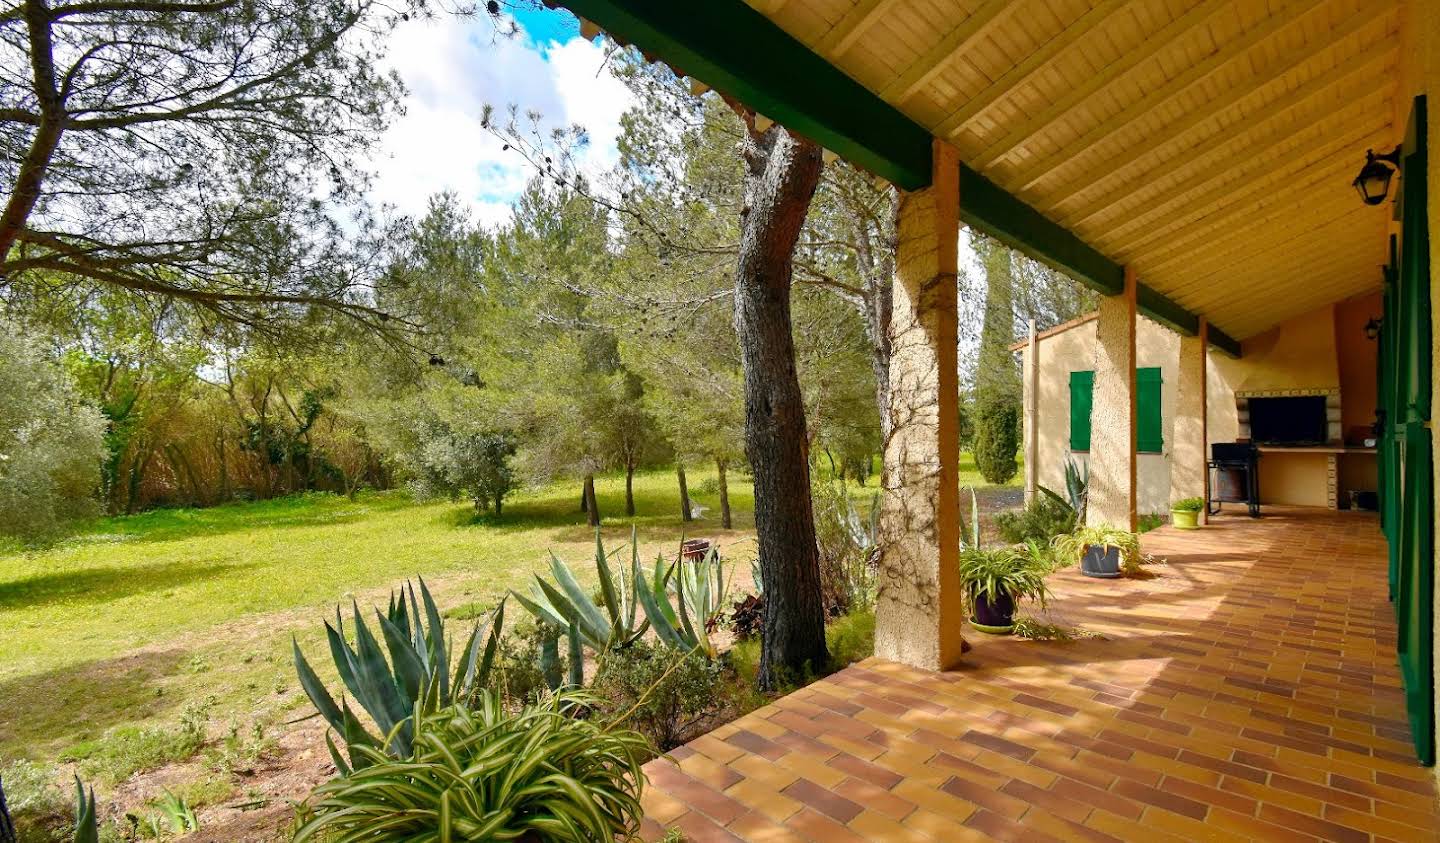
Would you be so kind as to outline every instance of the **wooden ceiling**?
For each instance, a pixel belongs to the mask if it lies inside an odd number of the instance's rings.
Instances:
[[[965,163],[1117,261],[1135,266],[1143,282],[1239,338],[1250,337],[1306,310],[1378,287],[1387,252],[1387,210],[1362,205],[1350,184],[1369,147],[1390,149],[1404,130],[1395,124],[1400,10],[1396,0],[746,0],[750,5],[844,73],[959,150]]]

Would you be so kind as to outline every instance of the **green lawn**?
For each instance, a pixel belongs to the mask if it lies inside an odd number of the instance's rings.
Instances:
[[[579,508],[578,482],[522,492],[507,504],[504,516],[477,518],[468,503],[415,503],[402,493],[371,493],[354,500],[322,494],[196,510],[165,510],[99,521],[55,548],[25,552],[0,549],[0,759],[22,757],[48,761],[121,725],[174,725],[183,707],[214,696],[211,716],[221,722],[274,724],[305,705],[291,666],[291,635],[325,664],[321,622],[341,603],[383,604],[388,590],[406,577],[425,575],[442,607],[455,616],[473,617],[545,564],[550,550],[578,565],[578,575],[589,576],[593,537]],[[683,532],[719,538],[738,562],[753,553],[752,492],[748,482],[732,471],[730,492],[736,530],[720,532],[712,472],[690,472],[692,498],[709,509],[704,520],[682,525],[674,473],[666,470],[636,476],[637,524],[646,556],[673,548]],[[628,541],[631,520],[623,516],[623,476],[607,476],[596,482],[608,542]],[[967,454],[962,456],[962,484],[984,485]],[[875,483],[855,496],[863,506]]]
[[[568,561],[583,561],[593,550],[593,536],[578,508],[578,483],[518,494],[500,518],[476,518],[468,504],[417,504],[401,493],[365,494],[355,501],[325,494],[196,510],[168,510],[100,521],[82,534],[50,550],[0,554],[0,709],[0,758],[20,755],[47,759],[74,743],[95,737],[112,725],[175,717],[184,703],[215,694],[217,716],[262,718],[301,701],[290,665],[289,638],[293,632],[318,653],[321,649],[320,622],[338,603],[383,601],[387,590],[405,577],[425,575],[442,606],[465,615],[493,604],[509,586],[522,584],[554,551]],[[636,477],[637,524],[647,555],[672,546],[683,531],[674,474],[665,470]],[[726,535],[719,530],[716,495],[692,491],[694,499],[711,510],[688,530],[736,544],[732,556],[749,551],[752,501],[749,484],[732,474],[730,495],[738,529]],[[628,540],[631,520],[623,516],[623,477],[605,477],[596,482],[608,539]],[[708,477],[692,471],[691,490],[700,490]]]

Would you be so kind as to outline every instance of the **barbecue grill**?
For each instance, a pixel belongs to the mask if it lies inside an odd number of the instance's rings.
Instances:
[[[1211,445],[1212,454],[1208,465],[1211,475],[1210,491],[1207,509],[1209,514],[1219,514],[1223,503],[1246,503],[1250,517],[1260,517],[1260,506],[1258,468],[1259,451],[1252,443],[1215,443]]]

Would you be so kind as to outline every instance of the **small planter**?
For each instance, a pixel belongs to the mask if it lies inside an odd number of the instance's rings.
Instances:
[[[1121,574],[1120,564],[1121,548],[1109,545],[1087,545],[1086,549],[1081,558],[1081,572],[1086,576],[1098,578],[1119,578]]]
[[[1177,529],[1193,530],[1199,528],[1199,524],[1198,520],[1199,512],[1194,510],[1189,510],[1171,509],[1171,525]]]
[[[972,626],[979,631],[990,634],[1010,634],[1013,630],[1013,615],[1015,607],[1015,601],[1010,595],[1001,593],[990,598],[980,595],[974,597],[974,616],[971,620]]]

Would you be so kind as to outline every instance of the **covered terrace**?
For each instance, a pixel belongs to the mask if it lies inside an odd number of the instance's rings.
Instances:
[[[559,0],[586,22],[898,186],[902,192],[892,337],[891,414],[876,657],[693,744],[677,770],[653,764],[652,818],[702,834],[729,833],[753,839],[870,837],[962,839],[961,830],[1018,839],[1157,836],[1426,840],[1435,826],[1430,771],[1434,759],[1432,399],[1429,242],[1440,230],[1426,203],[1440,170],[1427,167],[1428,91],[1440,88],[1440,3],[1413,0]],[[958,524],[957,238],[961,223],[1011,244],[1101,292],[1094,357],[1090,521],[1133,526],[1136,518],[1136,325],[1141,314],[1179,333],[1180,394],[1170,457],[1176,494],[1205,494],[1207,372],[1216,356],[1244,357],[1246,342],[1299,315],[1365,292],[1384,292],[1380,355],[1380,520],[1312,512],[1213,525],[1199,540],[1163,533],[1148,544],[1172,562],[1151,582],[1065,583],[1062,609],[1112,636],[1065,646],[986,641],[963,657]],[[1365,203],[1352,183],[1373,147],[1395,182]]]

